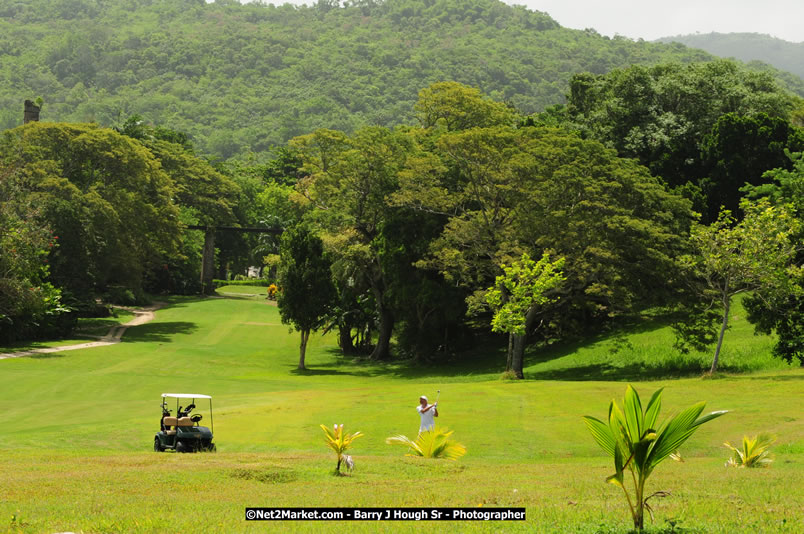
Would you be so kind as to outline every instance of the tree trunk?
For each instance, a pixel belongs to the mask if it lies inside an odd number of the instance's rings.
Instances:
[[[523,379],[524,375],[523,370],[524,352],[526,344],[527,335],[512,334],[513,340],[512,354],[510,358],[511,362],[511,369],[515,374],[517,379]]]
[[[339,325],[339,346],[343,354],[351,354],[355,352],[355,349],[352,336],[352,329],[350,325]]]
[[[375,347],[369,359],[378,360],[388,359],[390,355],[390,342],[393,330],[394,322],[394,318],[392,312],[386,307],[380,304],[380,320],[377,345]]]
[[[202,260],[201,274],[202,295],[208,295],[213,294],[215,289],[213,284],[214,272],[215,231],[215,228],[207,227],[205,233],[205,237]]]
[[[526,315],[525,328],[525,333],[521,335],[515,334],[511,334],[509,338],[509,356],[510,368],[515,374],[518,379],[524,379],[524,374],[523,370],[524,364],[524,352],[527,344],[528,334],[532,329],[538,315],[538,311],[536,307],[532,307]]]
[[[636,514],[634,520],[635,529],[641,532],[644,528],[644,513],[645,509],[644,490],[644,480],[640,474],[639,481],[635,489],[636,491]]]
[[[718,341],[716,348],[714,357],[712,365],[710,370],[710,374],[715,372],[717,370],[718,362],[723,340],[728,324],[728,319],[730,308],[730,299],[727,295],[724,301],[724,310],[723,319]]]
[[[306,348],[310,333],[309,329],[301,331],[300,356],[299,364],[298,369],[302,370],[306,370],[305,364],[305,360]]]
[[[513,370],[513,357],[514,337],[514,333],[509,333],[508,340],[507,358],[506,367],[505,371],[507,372]]]

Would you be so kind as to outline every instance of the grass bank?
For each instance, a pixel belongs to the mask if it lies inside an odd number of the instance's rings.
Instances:
[[[709,355],[693,355],[687,369],[677,374],[670,363],[674,357],[664,328],[634,329],[626,345],[611,338],[529,354],[525,382],[499,381],[503,357],[496,349],[479,350],[452,364],[426,368],[410,363],[379,364],[341,358],[331,337],[313,336],[308,347],[308,371],[296,370],[299,337],[280,322],[276,307],[261,296],[235,298],[174,298],[150,323],[130,329],[118,345],[0,361],[0,412],[4,423],[0,438],[0,532],[166,532],[189,520],[203,532],[293,531],[322,532],[344,527],[357,532],[413,531],[422,528],[417,522],[328,524],[308,522],[255,523],[243,521],[245,506],[524,506],[529,517],[526,523],[430,523],[430,528],[451,532],[623,532],[630,524],[621,491],[603,481],[613,470],[583,426],[581,415],[604,416],[610,398],[621,397],[628,381],[644,396],[663,386],[666,415],[699,400],[707,400],[707,410],[729,409],[731,413],[706,425],[681,449],[686,463],[662,463],[649,483],[650,490],[671,490],[672,496],[657,503],[654,530],[671,531],[671,524],[701,532],[804,532],[804,427],[799,404],[804,372],[778,363],[769,356],[770,339],[754,337],[739,316],[727,338],[722,360],[728,372],[708,380],[700,377]],[[162,392],[204,392],[214,396],[216,454],[183,455],[151,452]],[[432,395],[441,390],[439,423],[456,431],[454,437],[467,446],[468,454],[457,462],[416,460],[383,441],[396,432],[414,436],[419,424],[414,407],[419,394]],[[724,468],[729,453],[721,444],[762,431],[777,433],[776,461],[771,469],[751,471]],[[358,466],[350,478],[331,476],[336,460],[324,445],[320,424],[345,423],[347,430],[365,432],[352,451]]]

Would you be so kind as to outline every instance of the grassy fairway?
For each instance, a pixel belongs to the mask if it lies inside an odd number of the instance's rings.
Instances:
[[[603,481],[613,470],[584,428],[580,415],[604,416],[610,398],[622,396],[628,380],[645,396],[665,385],[664,414],[704,399],[708,410],[727,409],[733,412],[705,426],[681,449],[686,463],[662,463],[649,482],[649,490],[670,490],[674,495],[655,504],[657,529],[669,527],[669,519],[688,529],[710,532],[804,532],[804,433],[800,404],[804,372],[781,365],[767,357],[770,340],[752,337],[739,317],[727,340],[723,358],[725,369],[752,371],[708,380],[692,374],[706,364],[709,355],[694,355],[682,361],[680,379],[672,372],[668,333],[645,326],[615,355],[611,339],[531,355],[524,382],[499,381],[501,354],[479,350],[469,360],[438,368],[360,363],[340,358],[331,338],[313,337],[308,348],[308,372],[296,371],[299,337],[280,324],[277,309],[260,296],[222,299],[175,299],[148,324],[129,329],[119,345],[0,361],[0,492],[0,530],[31,532],[164,532],[190,529],[199,532],[332,531],[389,532],[421,530],[415,522],[329,524],[308,522],[252,523],[243,520],[245,506],[524,506],[529,510],[526,523],[431,523],[436,531],[612,532],[627,531],[629,520],[621,491]],[[216,454],[183,455],[151,452],[162,392],[204,392],[214,395]],[[425,461],[404,457],[402,449],[385,445],[384,438],[398,432],[414,437],[417,430],[416,400],[420,394],[434,395],[441,389],[440,420],[469,451],[459,462]],[[763,431],[777,433],[776,462],[768,470],[725,469],[728,452],[721,444]],[[319,424],[345,423],[347,430],[365,432],[352,451],[358,465],[352,477],[331,477],[336,458],[325,448]]]

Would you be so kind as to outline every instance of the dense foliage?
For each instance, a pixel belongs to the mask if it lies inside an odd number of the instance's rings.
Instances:
[[[571,81],[565,117],[585,136],[596,139],[616,149],[621,156],[635,158],[671,186],[694,201],[696,210],[704,214],[704,221],[715,221],[722,205],[736,212],[741,194],[738,189],[746,183],[756,184],[765,183],[761,175],[768,169],[789,165],[783,150],[799,151],[804,143],[803,132],[790,124],[791,115],[802,100],[785,91],[767,74],[752,72],[731,61],[721,60],[687,65],[662,64],[649,67],[633,66],[601,75],[576,74]]]
[[[61,304],[61,291],[49,282],[48,256],[53,247],[58,247],[58,235],[53,235],[47,225],[41,221],[39,209],[28,199],[15,168],[0,165],[0,341],[6,342],[20,339],[44,337],[64,334],[72,324],[72,320],[58,317],[67,311]]]
[[[232,205],[240,190],[236,184],[193,153],[192,147],[179,133],[129,120],[120,132],[95,125],[34,122],[0,134],[0,193],[2,197],[0,245],[0,319],[9,334],[3,338],[63,335],[74,325],[74,314],[96,314],[96,297],[123,305],[146,301],[145,292],[197,293],[203,234],[185,227],[196,224],[238,224]]]
[[[564,101],[571,75],[580,71],[601,74],[626,65],[671,61],[689,62],[712,57],[678,44],[656,44],[562,28],[546,14],[492,0],[358,0],[338,8],[336,2],[317,2],[315,6],[241,4],[233,0],[53,0],[0,0],[0,129],[20,125],[23,98],[44,97],[43,120],[93,122],[112,127],[133,114],[189,134],[200,151],[225,158],[251,150],[258,153],[321,127],[351,132],[368,124],[391,126],[411,122],[418,91],[436,81],[454,80],[480,89],[498,101],[505,101],[527,114]]]
[[[110,130],[91,125],[44,123],[33,123],[16,129],[5,131],[0,142],[0,158],[16,171],[31,203],[40,208],[39,221],[51,228],[59,238],[59,247],[50,254],[51,281],[77,295],[118,285],[141,291],[144,273],[166,256],[176,252],[178,227],[178,211],[171,199],[173,184],[152,154],[139,142]]]
[[[462,337],[464,302],[472,315],[484,316],[485,291],[502,272],[502,265],[528,254],[538,260],[545,252],[566,258],[566,283],[557,291],[558,306],[533,306],[526,315],[526,324],[515,336],[508,362],[519,376],[527,336],[538,323],[540,339],[547,340],[576,335],[643,306],[661,304],[673,295],[673,258],[683,252],[684,237],[693,218],[689,202],[669,192],[641,166],[619,157],[599,143],[558,128],[516,127],[517,117],[508,108],[475,90],[456,83],[439,83],[423,90],[415,107],[421,126],[393,129],[366,127],[352,134],[322,129],[290,143],[301,159],[306,176],[297,183],[297,190],[312,207],[306,217],[319,228],[333,260],[333,270],[341,295],[351,295],[351,304],[343,300],[336,319],[340,328],[359,300],[372,303],[378,336],[372,357],[388,358],[392,333],[400,332],[400,347],[419,357],[449,356]]]
[[[801,273],[798,280],[799,291],[772,295],[755,295],[745,301],[749,320],[756,324],[758,331],[764,333],[776,332],[778,340],[774,348],[774,354],[792,363],[795,358],[804,366],[804,273]],[[749,188],[749,196],[767,198],[776,205],[788,207],[798,220],[799,233],[792,238],[798,246],[795,264],[800,266],[804,265],[804,153],[788,154],[794,165],[793,170],[775,169],[766,173],[766,177],[773,181],[762,186]]]
[[[123,293],[136,300],[147,291],[198,292],[203,234],[187,227],[243,226],[282,229],[286,233],[216,233],[217,279],[257,266],[278,282],[283,321],[301,330],[300,369],[311,330],[338,329],[341,350],[381,359],[402,355],[424,360],[455,358],[468,343],[497,331],[510,333],[507,368],[521,379],[526,345],[568,339],[607,328],[646,309],[687,310],[677,331],[700,345],[712,344],[711,319],[728,310],[732,292],[711,305],[702,236],[744,228],[738,208],[745,193],[770,197],[776,213],[800,199],[797,153],[804,151],[804,100],[782,88],[785,81],[764,68],[752,70],[732,61],[695,62],[709,56],[677,45],[651,44],[561,28],[548,15],[492,0],[399,0],[319,1],[313,8],[189,0],[48,0],[38,3],[0,1],[0,128],[18,125],[20,95],[44,97],[43,119],[92,120],[97,123],[36,123],[5,130],[0,141],[3,188],[0,318],[7,326],[15,315],[31,324],[66,303]],[[784,290],[754,294],[746,306],[761,330],[780,333],[779,354],[789,359],[801,353],[801,281],[790,275]],[[561,257],[561,283],[541,285],[522,280],[494,288],[506,268],[524,257],[540,264]],[[799,242],[800,207],[773,229],[792,243]],[[801,251],[791,250],[772,267],[778,272],[800,272]],[[769,255],[756,246],[756,270]],[[724,205],[736,218],[717,219]],[[202,152],[229,159],[209,161]]]

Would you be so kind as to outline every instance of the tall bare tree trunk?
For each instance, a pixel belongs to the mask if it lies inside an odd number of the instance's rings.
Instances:
[[[305,360],[306,348],[308,341],[310,333],[309,329],[301,331],[300,357],[298,369],[302,370],[306,370],[305,364]]]
[[[201,273],[202,295],[211,295],[214,291],[214,286],[213,282],[214,276],[214,262],[215,240],[215,228],[211,227],[207,227],[205,231],[205,237],[202,260]]]
[[[391,310],[388,306],[385,299],[385,284],[381,274],[378,274],[372,277],[372,288],[379,314],[378,339],[375,347],[370,356],[371,360],[384,360],[390,358],[390,342],[393,330],[395,319]]]

